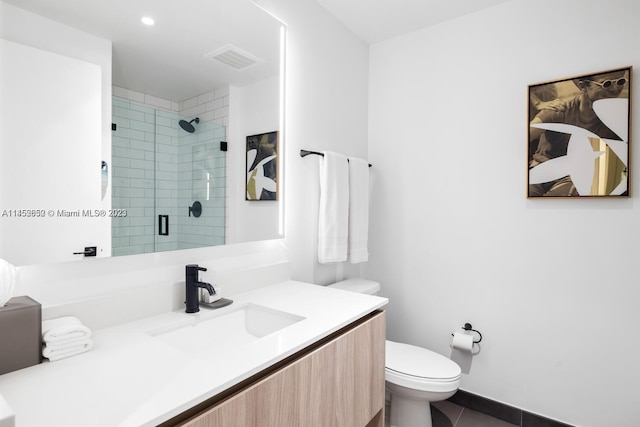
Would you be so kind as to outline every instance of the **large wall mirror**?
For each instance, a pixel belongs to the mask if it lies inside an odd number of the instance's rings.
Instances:
[[[101,257],[128,255],[278,238],[281,234],[281,201],[247,201],[244,195],[248,169],[246,136],[282,131],[284,25],[250,0],[197,0],[175,1],[133,0],[0,0],[0,51],[2,66],[0,94],[0,257],[20,266]],[[281,162],[282,146],[272,153]],[[275,183],[281,197],[282,185]]]

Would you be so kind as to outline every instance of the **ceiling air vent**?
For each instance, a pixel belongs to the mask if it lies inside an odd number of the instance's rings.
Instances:
[[[265,61],[240,49],[233,45],[229,44],[204,55],[204,57],[220,62],[238,71],[243,71]]]

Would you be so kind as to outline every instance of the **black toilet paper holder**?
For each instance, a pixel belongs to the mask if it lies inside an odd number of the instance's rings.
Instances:
[[[463,327],[461,328],[464,329],[466,331],[470,331],[474,332],[478,334],[479,338],[476,342],[476,340],[473,341],[474,344],[477,344],[481,342],[482,340],[482,334],[477,330],[473,329],[472,325],[469,323],[465,323]],[[455,334],[451,334],[452,336]]]

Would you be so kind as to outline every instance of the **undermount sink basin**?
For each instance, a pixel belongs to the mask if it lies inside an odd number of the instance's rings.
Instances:
[[[253,304],[242,304],[229,311],[212,316],[187,318],[177,323],[150,331],[150,335],[176,348],[190,353],[215,348],[219,349],[224,348],[228,349],[252,342],[300,321],[305,317]],[[201,313],[205,312],[203,307]]]

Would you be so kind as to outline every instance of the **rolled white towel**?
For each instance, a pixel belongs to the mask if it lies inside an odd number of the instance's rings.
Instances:
[[[46,343],[45,348],[49,349],[49,351],[55,351],[66,350],[68,349],[86,345],[88,341],[93,341],[89,338],[81,338],[77,339],[65,340],[63,341]]]
[[[50,345],[45,345],[42,352],[43,357],[47,358],[51,361],[54,361],[77,355],[89,351],[93,346],[93,340],[86,338],[84,339],[79,339],[71,340],[67,343],[58,343]]]
[[[42,339],[45,344],[80,339],[88,339],[91,335],[91,330],[80,322],[80,320],[73,316],[67,316],[54,319],[42,321]]]

